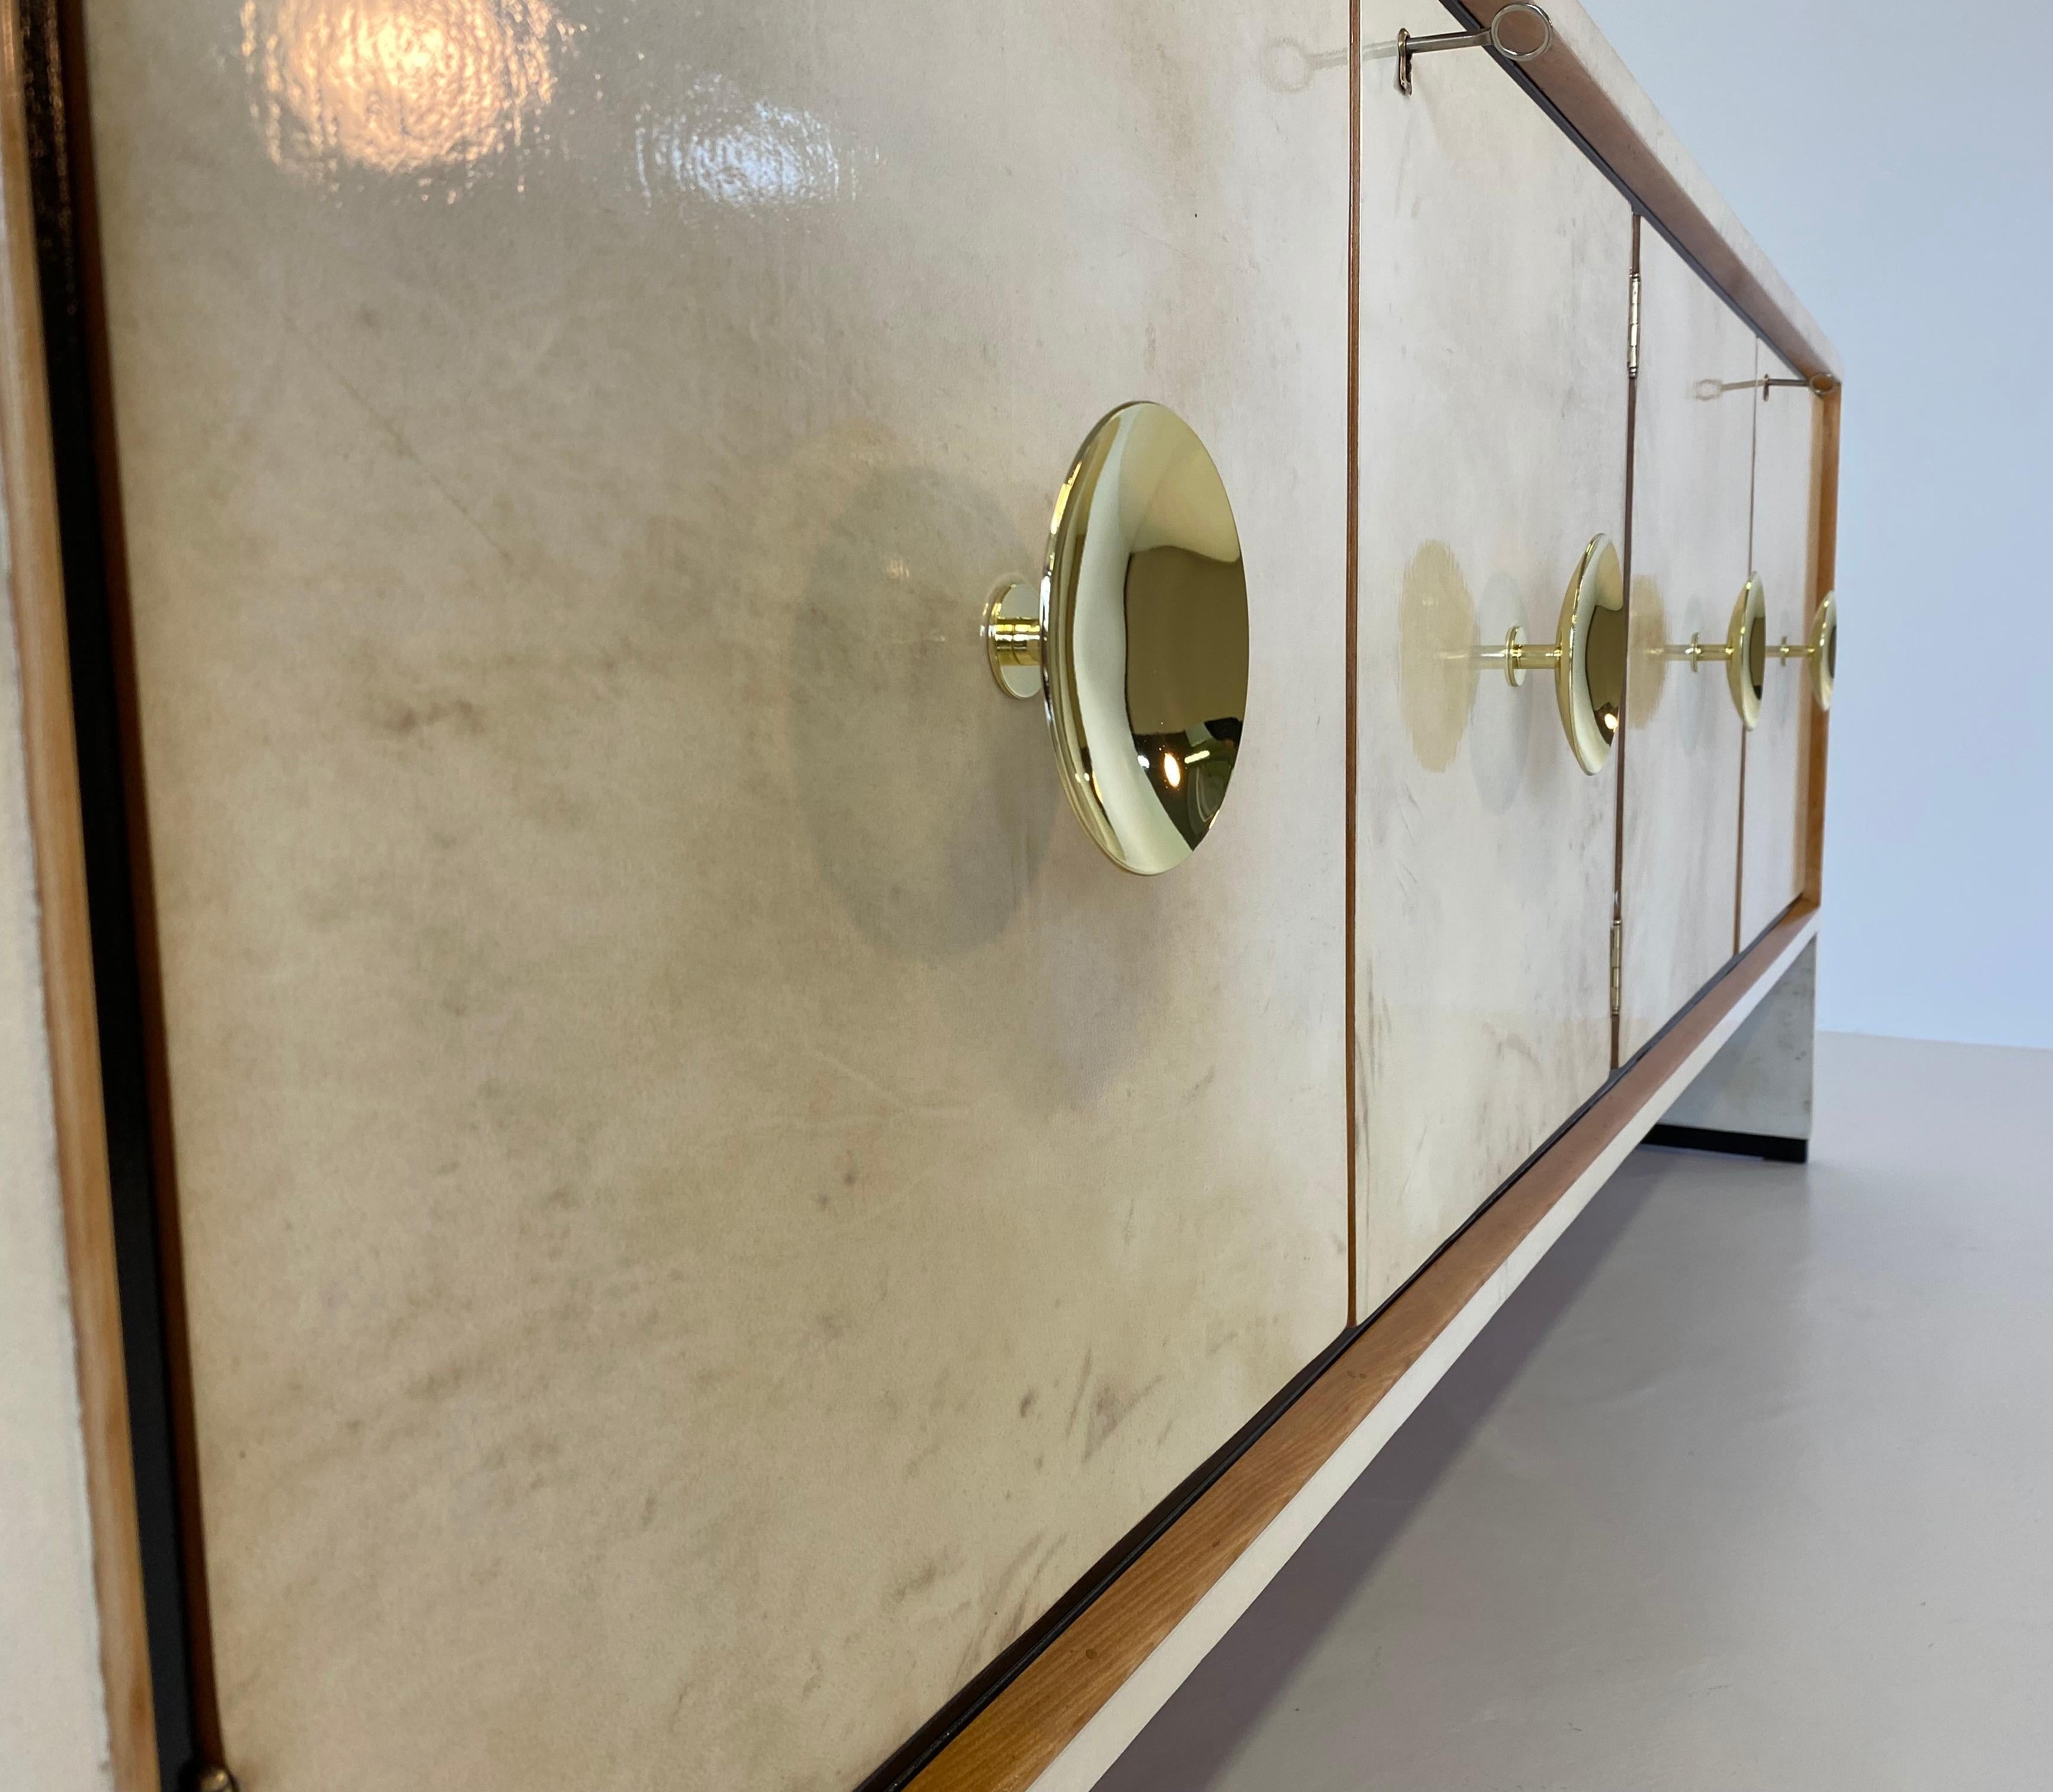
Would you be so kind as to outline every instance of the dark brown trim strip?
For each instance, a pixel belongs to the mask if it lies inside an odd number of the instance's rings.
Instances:
[[[37,0],[56,19],[72,221],[68,238],[79,312],[73,347],[89,418],[93,485],[91,513],[97,525],[100,586],[82,579],[73,605],[97,600],[104,617],[115,746],[120,761],[118,815],[125,831],[129,933],[125,946],[135,961],[132,1019],[137,1032],[134,1069],[148,1156],[144,1177],[151,1203],[150,1267],[155,1270],[159,1332],[151,1343],[169,1429],[162,1445],[175,1493],[149,1521],[155,1531],[145,1563],[155,1644],[161,1654],[174,1636],[183,1641],[176,1676],[160,1661],[157,1671],[162,1698],[177,1700],[175,1712],[159,1711],[159,1734],[167,1785],[192,1783],[205,1767],[226,1759],[218,1712],[191,1378],[155,893],[109,345],[83,0]],[[60,501],[68,510],[78,500],[61,487]],[[151,1559],[159,1547],[175,1561]],[[120,951],[110,939],[102,956]]]
[[[1645,1114],[1666,1084],[1807,926],[1815,909],[1800,903],[1636,1057],[1556,1143],[1420,1272],[1155,1543],[1027,1664],[913,1782],[915,1792],[1024,1792],[1345,1441],[1580,1178]]]
[[[183,1315],[183,1281],[172,1184],[151,876],[96,210],[80,0],[9,0],[11,64],[25,124],[26,177],[21,186],[43,334],[40,362],[69,675],[69,705],[99,1073],[97,1123],[101,1132],[128,1407],[128,1458],[139,1559],[133,1569],[145,1631],[155,1767],[147,1777],[117,1779],[118,1792],[167,1792],[190,1782],[205,1759],[218,1758]]]
[[[109,1750],[115,1792],[155,1792],[159,1766],[108,1138],[67,619],[31,167],[22,22],[11,6],[0,10],[0,476],[3,476],[10,596],[19,660],[30,834],[34,856],[57,1159],[76,1354]]]
[[[1360,2],[1351,0],[1349,14],[1348,191],[1345,475],[1345,763],[1344,982],[1347,1229],[1347,1313],[1350,1326],[1359,1320],[1358,1163],[1360,1118],[1357,1078],[1356,990],[1357,975],[1357,833],[1359,710],[1359,398],[1360,362],[1360,291],[1362,60]]]

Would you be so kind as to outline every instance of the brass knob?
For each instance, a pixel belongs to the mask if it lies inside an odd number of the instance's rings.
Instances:
[[[1249,662],[1246,584],[1236,524],[1218,470],[1199,437],[1178,415],[1161,405],[1139,401],[1114,410],[1086,436],[1058,494],[1040,575],[1003,583],[985,603],[981,633],[991,675],[1008,696],[1042,699],[1062,785],[1084,829],[1113,862],[1135,873],[1157,874],[1183,862],[1209,834],[1224,799],[1240,748]]]
[[[1572,751],[1583,771],[1594,776],[1606,764],[1619,731],[1624,691],[1626,644],[1623,586],[1619,555],[1607,536],[1599,533],[1588,542],[1568,583],[1554,643],[1544,648],[1528,645],[1517,625],[1509,629],[1503,648],[1484,650],[1478,657],[1487,663],[1501,663],[1508,684],[1519,687],[1529,670],[1545,667],[1553,670],[1560,716]]]
[[[1821,711],[1830,712],[1835,687],[1837,632],[1835,594],[1827,593],[1814,614],[1808,642],[1802,646],[1792,646],[1786,639],[1768,652],[1777,660],[1803,659],[1808,661],[1813,696]]]
[[[1732,701],[1745,730],[1751,731],[1758,723],[1764,688],[1766,661],[1777,651],[1765,644],[1765,589],[1757,574],[1749,574],[1733,606],[1725,643],[1707,647],[1697,633],[1686,644],[1666,644],[1657,650],[1661,658],[1687,661],[1694,673],[1706,660],[1725,661]]]

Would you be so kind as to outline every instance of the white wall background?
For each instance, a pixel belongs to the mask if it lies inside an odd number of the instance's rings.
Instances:
[[[1835,1030],[2053,1047],[2053,13],[2027,8],[1999,18],[1901,0],[1584,0],[1588,11],[1839,348],[1846,363],[1838,582],[1843,625],[1832,729],[1819,1023]]]

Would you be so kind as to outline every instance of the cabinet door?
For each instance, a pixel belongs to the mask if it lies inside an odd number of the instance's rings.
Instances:
[[[1774,922],[1800,892],[1804,884],[1808,740],[1815,709],[1806,661],[1793,659],[1768,661],[1760,720],[1745,744],[1744,825],[1738,922],[1740,943],[1750,943]],[[1815,606],[1822,594],[1815,590],[1819,402],[1808,390],[1768,387],[1756,395],[1757,449],[1754,480],[1753,563],[1764,586],[1768,642],[1806,643]],[[1759,349],[1762,373],[1790,378],[1788,367],[1764,345]]]
[[[861,1778],[1249,1417],[1346,1322],[1344,963],[1347,83],[1264,80],[1265,40],[1346,41],[1338,0],[1272,14],[1049,0],[576,7],[548,0],[95,0],[89,47],[214,1646],[228,1755],[252,1788],[838,1787]],[[1238,514],[1253,630],[1245,749],[1217,832],[1185,866],[1155,879],[1115,870],[1066,812],[1040,711],[995,692],[977,635],[986,594],[1037,563],[1057,486],[1093,422],[1136,397],[1175,408],[1207,441]]]
[[[1733,955],[1738,873],[1742,721],[1733,700],[1725,663],[1666,659],[1663,650],[1698,637],[1710,648],[1725,645],[1733,610],[1746,582],[1753,442],[1755,341],[1750,329],[1649,225],[1640,234],[1641,331],[1635,414],[1627,721],[1623,766],[1625,819],[1622,875],[1621,1057],[1637,1053]]]
[[[1615,778],[1581,771],[1563,734],[1549,675],[1536,672],[1517,690],[1476,656],[1517,623],[1529,641],[1553,640],[1566,584],[1588,541],[1600,531],[1622,543],[1624,520],[1631,218],[1627,203],[1488,54],[1444,54],[1419,61],[1411,98],[1395,91],[1391,48],[1399,28],[1424,24],[1417,6],[1376,0],[1364,7],[1360,247],[1357,1016],[1359,1299],[1366,1312],[1395,1289],[1604,1081],[1610,1064],[1608,940],[1615,871]]]

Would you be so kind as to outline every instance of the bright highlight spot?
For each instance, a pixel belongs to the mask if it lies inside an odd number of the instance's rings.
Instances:
[[[717,74],[697,81],[682,108],[673,115],[646,109],[637,120],[634,143],[637,174],[646,200],[669,192],[739,210],[757,210],[832,203],[850,190],[852,172],[826,124],[810,112],[742,93]]]
[[[548,0],[244,0],[241,54],[252,84],[252,108],[273,163],[333,182],[350,168],[395,175],[453,174],[459,190],[482,166],[521,142],[555,95],[555,57],[565,33]]]

